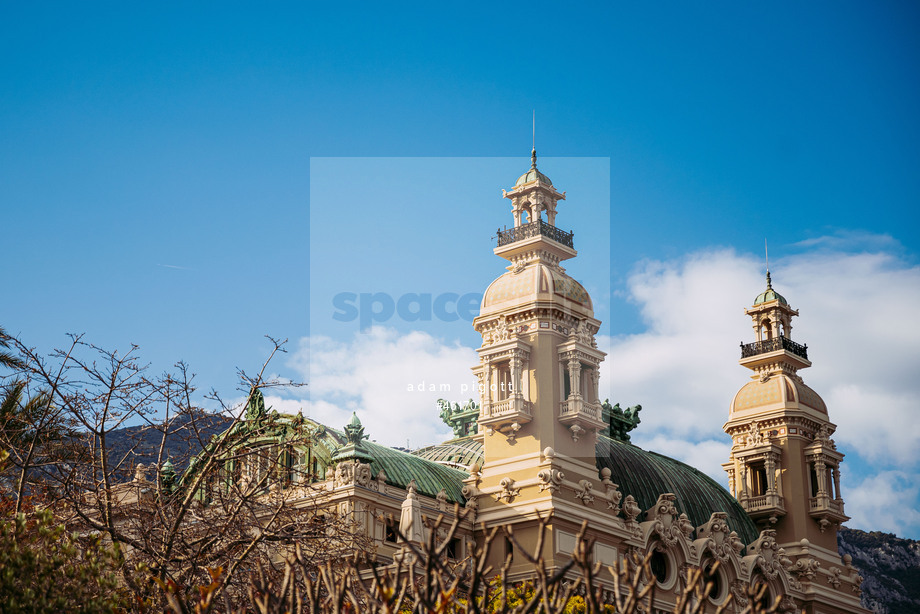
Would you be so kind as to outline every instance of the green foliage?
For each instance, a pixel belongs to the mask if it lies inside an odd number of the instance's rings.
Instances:
[[[119,584],[114,574],[122,562],[118,549],[106,547],[98,536],[79,538],[66,532],[64,528],[55,522],[50,511],[37,511],[30,514],[5,514],[0,524],[0,610],[6,614],[74,612],[93,613],[116,612],[122,604]]]

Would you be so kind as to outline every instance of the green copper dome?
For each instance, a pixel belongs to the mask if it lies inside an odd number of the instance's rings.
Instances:
[[[632,495],[644,512],[653,507],[661,493],[672,493],[676,495],[675,504],[679,512],[686,513],[696,528],[705,524],[714,511],[726,512],[729,529],[735,531],[745,544],[752,544],[759,535],[758,529],[737,500],[724,488],[707,475],[682,462],[603,435],[597,435],[596,456],[598,469],[610,468],[612,480],[624,495]],[[461,438],[447,443],[418,450],[414,454],[430,461],[452,467],[482,463],[482,443],[471,438]]]
[[[669,492],[676,495],[675,504],[679,512],[686,513],[696,528],[705,524],[712,513],[717,511],[726,512],[729,529],[735,531],[745,544],[751,544],[757,539],[759,532],[755,524],[738,502],[728,491],[707,475],[688,465],[672,458],[642,449],[634,445],[599,435],[596,448],[597,464],[600,469],[607,467],[611,470],[611,479],[625,496],[632,495],[644,512],[654,506],[660,494]]]
[[[754,301],[754,306],[777,300],[784,305],[788,305],[786,299],[779,293],[772,289],[771,278],[768,270],[766,277],[767,279],[767,289],[756,297]]]
[[[551,180],[544,174],[534,168],[533,168],[519,177],[515,184],[516,187],[535,181],[540,180],[541,182],[552,186]]]
[[[519,177],[515,184],[516,187],[539,180],[541,182],[550,186],[552,186],[551,180],[544,174],[537,170],[536,163],[536,154],[535,149],[532,152],[532,165],[529,171]]]

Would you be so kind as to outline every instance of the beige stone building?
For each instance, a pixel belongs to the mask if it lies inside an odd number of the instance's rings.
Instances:
[[[523,544],[535,544],[539,518],[552,518],[543,554],[548,563],[560,567],[569,560],[581,522],[588,521],[595,560],[612,563],[630,552],[649,553],[659,588],[656,599],[663,610],[673,603],[692,567],[708,569],[718,560],[710,598],[715,604],[733,593],[740,608],[744,586],[763,582],[785,610],[818,613],[861,612],[858,572],[837,553],[836,531],[846,518],[839,480],[842,457],[831,438],[835,428],[819,395],[804,383],[798,371],[809,366],[806,347],[792,340],[792,317],[798,314],[767,280],[767,288],[746,312],[754,322],[753,342],[742,345],[741,364],[753,371],[752,379],[734,396],[724,429],[734,444],[727,464],[728,490],[688,464],[633,446],[628,433],[638,424],[639,407],[622,410],[598,398],[599,365],[606,358],[594,340],[602,324],[594,315],[591,296],[562,266],[577,256],[572,234],[555,225],[566,198],[538,168],[534,151],[531,168],[503,196],[510,201],[513,227],[499,233],[495,254],[508,261],[505,271],[487,287],[474,328],[483,338],[473,370],[480,384],[481,399],[464,407],[441,402],[441,417],[454,428],[455,439],[408,454],[367,441],[357,416],[341,431],[295,416],[280,415],[251,406],[247,421],[259,425],[259,440],[246,439],[247,428],[239,429],[239,446],[282,448],[285,489],[304,492],[304,504],[351,516],[375,542],[379,559],[392,558],[400,548],[396,530],[417,541],[426,535],[424,517],[453,516],[455,503],[470,511],[449,554],[462,558],[473,541],[482,539],[480,527],[511,526]],[[255,479],[259,468],[242,463],[227,470],[239,479]],[[522,556],[512,562],[511,579],[526,579],[532,571]],[[511,545],[502,541],[493,553],[497,568]],[[285,441],[310,442],[286,447]]]

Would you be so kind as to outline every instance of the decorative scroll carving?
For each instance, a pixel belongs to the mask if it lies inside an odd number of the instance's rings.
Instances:
[[[713,512],[707,523],[698,528],[697,533],[700,538],[704,538],[708,540],[706,545],[716,558],[723,561],[727,559],[734,550],[731,540],[731,534],[737,539],[737,533],[730,534],[727,522],[727,514],[724,512]]]
[[[789,571],[802,582],[809,582],[813,580],[817,573],[820,563],[817,559],[810,557],[803,557],[796,560],[794,564]]]
[[[655,522],[652,526],[653,532],[658,534],[663,545],[668,548],[672,547],[677,544],[681,532],[679,527],[675,521],[677,514],[677,510],[674,504],[677,496],[672,493],[662,493],[659,497],[656,503],[648,512],[647,517],[648,521]]]
[[[592,493],[593,489],[593,485],[590,480],[583,479],[578,482],[578,486],[575,490],[575,497],[581,500],[583,504],[588,505],[593,504],[595,498]]]
[[[760,536],[751,546],[751,553],[755,556],[754,565],[759,566],[764,576],[769,579],[775,579],[782,569],[779,553],[779,549],[776,539],[776,531],[772,529],[766,529],[761,532]]]
[[[837,567],[831,567],[829,570],[828,583],[835,588],[839,588],[841,581],[842,570]]]
[[[474,483],[465,483],[461,490],[461,495],[467,500],[464,509],[467,511],[468,517],[471,522],[475,522],[479,507],[478,497],[482,494],[478,489]]]
[[[516,497],[520,495],[520,489],[514,487],[515,482],[512,478],[505,476],[500,482],[502,489],[497,497],[498,502],[505,500],[510,504]]]
[[[538,479],[540,480],[539,491],[542,492],[546,490],[549,490],[551,494],[555,493],[560,487],[564,479],[564,473],[556,469],[550,468],[541,470],[538,474]]]
[[[619,505],[623,495],[618,489],[618,485],[614,483],[610,480],[611,474],[611,470],[606,467],[602,468],[600,473],[605,490],[605,494],[607,501],[607,509],[611,510],[614,515],[618,514],[621,509]]]
[[[573,424],[569,429],[572,435],[573,442],[577,442],[582,435],[586,433],[586,430],[577,424]]]

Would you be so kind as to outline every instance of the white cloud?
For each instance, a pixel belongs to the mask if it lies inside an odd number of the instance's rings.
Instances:
[[[685,439],[667,437],[666,435],[637,431],[631,437],[632,442],[638,446],[679,460],[706,473],[720,484],[727,485],[726,474],[719,465],[728,459],[731,446],[726,437],[719,440],[706,440],[698,442],[692,442]]]
[[[448,344],[426,333],[417,331],[402,335],[390,328],[374,327],[366,332],[358,332],[349,340],[344,342],[318,336],[301,340],[300,348],[293,355],[290,363],[308,383],[311,400],[303,402],[304,412],[312,418],[335,428],[345,426],[353,410],[357,413],[371,438],[388,445],[406,446],[407,439],[413,448],[450,439],[450,429],[438,419],[437,398],[460,402],[478,396],[470,369],[479,361],[475,351],[457,344]]]
[[[793,322],[792,337],[807,344],[814,366],[800,374],[828,403],[831,419],[839,425],[835,440],[869,459],[893,466],[916,466],[920,460],[920,428],[913,419],[913,409],[920,394],[920,328],[914,324],[916,305],[920,303],[920,268],[906,265],[891,253],[848,253],[825,250],[787,258],[773,265],[774,286],[802,315]],[[649,329],[644,333],[610,339],[615,398],[627,404],[643,403],[643,429],[690,441],[718,438],[733,394],[747,382],[747,371],[737,365],[739,342],[754,339],[749,318],[742,311],[764,287],[757,260],[727,250],[698,252],[678,261],[643,263],[629,279],[630,298],[637,303]],[[700,468],[711,474],[716,470],[706,465]]]
[[[916,508],[915,503],[920,495],[920,479],[917,475],[900,471],[886,471],[869,477],[854,485],[849,485],[844,476],[843,493],[845,501],[845,511],[851,518],[846,525],[868,531],[877,530],[903,535],[916,535],[920,530],[920,512]]]

